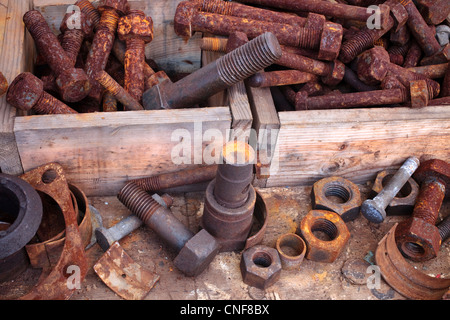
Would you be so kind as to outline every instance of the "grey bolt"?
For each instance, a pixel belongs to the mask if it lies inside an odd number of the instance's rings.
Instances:
[[[123,219],[113,226],[109,228],[102,227],[95,229],[95,235],[98,243],[102,250],[107,251],[110,247],[115,241],[119,241],[127,235],[134,231],[144,224],[140,218],[133,214]],[[167,208],[171,206],[172,200],[170,196],[166,194],[162,196],[157,195],[159,194],[155,194],[151,197],[161,205]]]
[[[377,196],[372,199],[368,199],[364,201],[361,207],[361,212],[364,217],[370,221],[376,223],[381,223],[385,219],[386,215],[385,209],[420,165],[420,161],[415,157],[409,157],[403,164]]]
[[[436,27],[436,38],[441,46],[444,46],[449,43],[450,37],[450,27],[446,25],[440,25]]]

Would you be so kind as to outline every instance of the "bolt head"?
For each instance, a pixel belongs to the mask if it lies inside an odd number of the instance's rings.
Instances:
[[[174,20],[174,30],[177,35],[184,38],[189,38],[193,36],[195,32],[192,28],[191,24],[191,20],[194,14],[197,10],[197,5],[193,2],[188,1],[184,1],[179,3],[176,9]]]
[[[168,109],[169,107],[166,97],[164,93],[166,85],[173,84],[169,79],[161,79],[162,81],[155,85],[154,85],[144,92],[142,99],[144,109],[149,110],[155,110]]]
[[[109,10],[111,9],[115,10],[118,14],[123,16],[123,15],[127,14],[130,9],[130,6],[127,0],[101,0],[97,9],[101,12],[105,10]]]
[[[360,80],[369,85],[379,85],[386,76],[389,70],[389,66],[390,60],[388,52],[384,48],[379,46],[376,46],[371,49],[364,52],[358,57],[357,64],[357,74]]]
[[[419,184],[431,177],[436,177],[445,184],[446,197],[450,196],[450,163],[443,160],[437,159],[431,159],[422,163],[414,173],[413,177]]]
[[[363,202],[363,203],[361,207],[361,214],[369,221],[377,224],[383,222],[386,216],[385,208],[378,204],[378,202],[372,199],[368,199]]]
[[[68,69],[61,73],[56,79],[56,84],[60,92],[62,100],[69,102],[76,102],[80,101],[86,97],[89,93],[91,88],[89,79],[83,69],[71,68],[73,69]]]
[[[7,102],[16,108],[26,111],[30,110],[39,100],[43,93],[43,82],[38,78],[31,73],[27,72],[18,75],[13,81],[10,85],[8,89],[6,98]]]
[[[109,230],[103,227],[102,227],[95,229],[95,234],[97,242],[102,249],[103,251],[107,251],[112,244],[113,244],[115,240],[111,234]]]
[[[151,42],[153,38],[153,22],[151,18],[146,16],[143,11],[139,12],[135,11],[119,19],[117,32],[119,36],[120,40],[124,41],[126,40],[135,38],[140,39],[147,43]]]
[[[325,22],[323,28],[320,42],[320,46],[318,54],[318,59],[320,60],[333,61],[337,59],[339,55],[341,47],[343,36],[343,29],[342,25],[335,23],[329,22]]]
[[[80,13],[66,13],[64,17],[60,26],[60,30],[63,34],[69,30],[74,30],[72,29],[80,30],[82,31],[84,36],[87,37],[91,36],[93,33],[93,23],[89,16],[88,16],[82,12],[78,12]],[[77,27],[72,24],[75,17],[74,16],[75,14],[79,14],[80,28],[74,28]]]
[[[410,82],[410,86],[411,106],[413,108],[421,108],[427,106],[429,101],[429,93],[427,84],[425,80],[416,80]]]
[[[332,72],[323,77],[322,78],[322,82],[327,85],[331,86],[335,86],[341,82],[344,77],[345,73],[345,66],[341,61],[337,60],[336,59],[333,63],[333,68]]]

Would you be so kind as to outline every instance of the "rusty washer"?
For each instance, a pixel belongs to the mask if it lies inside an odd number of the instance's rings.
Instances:
[[[352,182],[342,177],[333,176],[331,177],[324,178],[314,183],[311,195],[313,205],[313,209],[322,210],[329,210],[338,213],[345,222],[353,220],[358,217],[362,201],[360,192],[358,186]]]
[[[342,218],[336,212],[321,210],[311,210],[302,220],[300,224],[301,233],[307,245],[307,249],[306,258],[313,261],[330,263],[336,260],[350,238],[350,234],[346,225]],[[319,232],[324,235],[319,235]]]
[[[279,279],[282,268],[280,258],[276,249],[261,245],[257,245],[245,250],[242,255],[240,266],[242,276],[244,283],[261,289],[265,289],[275,283]]]
[[[303,261],[306,251],[306,245],[304,241],[301,237],[294,233],[287,233],[280,236],[277,240],[276,244],[276,248],[280,257],[283,269],[293,269],[298,268]]]

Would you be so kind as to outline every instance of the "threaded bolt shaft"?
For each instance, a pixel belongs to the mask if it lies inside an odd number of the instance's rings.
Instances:
[[[96,78],[95,76],[96,81],[100,84],[113,95],[116,99],[122,103],[127,111],[138,110],[143,110],[143,108],[138,101],[137,101],[121,86],[106,72],[102,70],[98,72]]]
[[[74,4],[80,8],[80,11],[87,15],[91,20],[93,24],[95,30],[100,21],[100,15],[99,11],[95,8],[89,0],[79,0]]]
[[[450,237],[450,215],[443,220],[437,226],[441,237],[442,243],[447,239]]]
[[[220,52],[222,53],[227,51],[226,50],[228,40],[224,38],[208,37],[203,37],[201,42],[200,49],[207,51]]]
[[[434,178],[430,178],[422,182],[420,187],[420,191],[416,201],[412,216],[415,218],[424,220],[430,224],[435,225],[439,212],[441,206],[445,195],[445,185],[439,180]]]

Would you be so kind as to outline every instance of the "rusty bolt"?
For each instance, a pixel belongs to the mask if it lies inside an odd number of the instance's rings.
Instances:
[[[249,39],[255,38],[260,35],[266,32],[271,32],[276,36],[280,44],[292,46],[298,46],[303,48],[316,49],[320,49],[323,30],[316,28],[312,28],[296,27],[292,25],[254,20],[199,11],[195,3],[188,1],[181,1],[177,7],[174,20],[174,26],[176,34],[182,37],[187,38],[191,37],[195,32],[202,32],[211,33],[217,35],[227,36],[237,31],[245,33]],[[333,24],[334,29],[343,28],[337,24]],[[337,37],[340,46],[341,38]],[[340,34],[342,37],[342,29]]]
[[[450,59],[450,42],[438,50],[435,54],[427,57],[425,57],[420,61],[420,65],[430,65],[444,63],[448,62]]]
[[[243,282],[249,285],[263,290],[269,287],[279,280],[281,274],[282,266],[278,253],[276,249],[261,245],[257,245],[245,250],[242,254],[240,265],[241,274],[243,279]]]
[[[88,16],[92,23],[94,30],[96,29],[100,21],[100,14],[99,12],[89,0],[78,0],[74,5],[79,7],[81,12]]]
[[[419,11],[424,18],[427,23],[433,25],[437,25],[443,22],[447,18],[450,13],[450,5],[449,1],[445,0],[420,0],[417,2],[420,9]]]
[[[192,106],[204,100],[208,97],[229,87],[247,78],[253,74],[267,67],[281,57],[281,48],[276,38],[273,34],[268,32],[263,34],[234,50],[226,54],[215,61],[203,67],[180,80],[175,83],[167,81],[153,87],[145,92],[143,96],[144,109],[179,108]]]
[[[69,58],[64,50],[61,46],[57,38],[53,33],[42,15],[39,11],[31,10],[24,14],[23,19],[26,26],[34,40],[37,48],[46,58],[47,62],[55,74],[57,87],[61,96],[64,101],[73,102],[80,101],[88,95],[91,89],[90,83],[85,72],[81,69],[74,68]]]
[[[82,12],[81,11],[77,17],[80,24],[80,28],[75,28],[74,25],[68,25],[72,20],[74,13],[66,13],[64,17],[60,26],[60,30],[63,35],[62,37],[61,46],[65,51],[68,57],[71,61],[73,66],[75,66],[77,59],[79,53],[84,39],[90,37],[93,33],[93,24],[89,17]]]
[[[408,13],[408,17],[407,24],[411,33],[421,48],[426,56],[430,56],[436,53],[440,50],[440,46],[435,37],[433,29],[429,26],[427,24],[414,3],[410,0],[398,0],[405,8]]]
[[[120,202],[124,204],[127,208],[137,216],[149,227],[154,231],[171,247],[179,254],[174,260],[174,265],[187,276],[195,276],[203,272],[219,251],[220,247],[217,241],[207,231],[203,229],[195,235],[173,215],[170,209],[164,207],[157,202],[145,191],[132,182],[128,182],[120,191],[117,196]]]
[[[334,86],[338,84],[343,78],[345,73],[345,65],[338,60],[331,62],[327,62],[321,61],[300,55],[284,50],[283,49],[281,58],[276,61],[275,63],[282,66],[294,69],[313,74],[320,76],[323,83],[329,85]]]
[[[442,63],[440,64],[436,64],[424,66],[414,67],[407,68],[407,70],[420,74],[430,79],[440,79],[445,77],[446,71],[447,73],[449,63]],[[443,86],[441,86],[441,93],[442,95]]]
[[[420,185],[420,189],[413,212],[412,216],[408,219],[399,223],[396,229],[395,237],[397,245],[403,255],[414,261],[426,261],[436,257],[439,251],[441,240],[438,228],[435,225],[444,197],[450,195],[450,164],[445,161],[437,159],[434,159],[423,162],[416,171],[413,177]]]
[[[316,80],[317,76],[310,73],[303,72],[298,70],[278,70],[276,71],[260,72],[248,78],[246,83],[252,87],[263,87],[282,86],[296,84],[300,84]]]
[[[88,75],[91,85],[91,91],[89,95],[89,98],[99,105],[101,101],[103,92],[101,84],[96,79],[97,73],[105,68],[114,43],[117,26],[120,16],[126,14],[130,8],[127,0],[103,0],[98,7],[101,17],[97,27],[95,35],[88,55],[86,59],[85,68],[86,74]]]
[[[372,199],[365,200],[361,208],[361,211],[364,217],[370,221],[376,223],[380,223],[386,218],[386,208],[405,184],[421,163],[416,157],[411,157],[406,160],[395,174],[377,195],[377,196]]]
[[[98,83],[111,93],[115,98],[123,104],[125,110],[130,111],[135,110],[142,110],[144,109],[138,101],[133,97],[121,86],[105,71],[101,70],[97,74],[95,78]]]
[[[441,238],[441,244],[445,241],[450,237],[450,215],[449,215],[437,225]]]
[[[402,66],[404,62],[404,58],[406,55],[408,51],[409,47],[409,43],[406,44],[401,46],[399,46],[395,45],[391,46],[387,49],[388,55],[389,53],[390,61],[393,63]]]
[[[211,165],[209,166],[205,166],[173,172],[159,174],[154,176],[131,180],[136,184],[144,190],[147,191],[153,191],[153,192],[176,187],[214,180],[217,170],[217,165]]]
[[[118,105],[117,100],[111,92],[107,91],[105,91],[103,95],[102,110],[104,112],[114,112],[118,111]]]
[[[343,220],[347,222],[356,219],[359,214],[362,201],[360,192],[358,186],[345,178],[339,177],[326,177],[314,183],[311,193],[312,203],[313,209],[332,211],[340,215]]]
[[[313,261],[330,263],[335,261],[345,247],[350,237],[350,233],[345,223],[337,213],[331,211],[321,210],[312,210],[301,220],[300,227],[301,234],[307,246],[306,258]]]
[[[404,62],[403,67],[406,68],[414,67],[418,65],[420,60],[421,60],[422,54],[422,50],[418,44],[415,40],[412,40],[411,43],[409,50],[404,59]]]
[[[32,110],[39,114],[73,114],[77,112],[65,104],[44,91],[42,81],[30,73],[26,72],[19,75],[14,79],[9,88],[7,94],[6,99],[8,103],[17,108],[25,111]]]
[[[143,11],[137,10],[131,10],[128,14],[120,19],[118,23],[118,30],[117,30],[120,40],[126,42],[126,50],[124,59],[125,73],[125,82],[124,89],[132,95],[136,101],[141,101],[144,90],[145,89],[144,78],[145,48],[146,44],[151,42],[153,38],[153,22],[151,17],[147,17]]]

